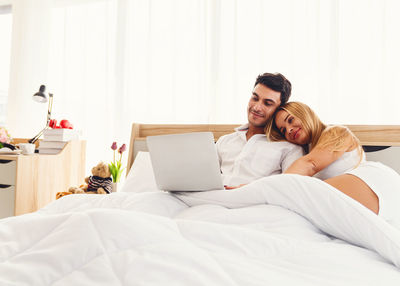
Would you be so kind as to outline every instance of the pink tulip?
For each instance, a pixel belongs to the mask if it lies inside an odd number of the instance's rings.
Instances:
[[[7,143],[8,138],[4,135],[0,135],[0,142],[3,143]]]
[[[126,149],[126,144],[124,144],[119,148],[118,152],[122,155],[122,154]]]
[[[0,127],[0,142],[3,143],[10,143],[11,139],[11,138],[6,129],[2,127]]]
[[[111,173],[112,179],[113,177],[113,182],[118,182],[121,175],[121,174],[125,168],[123,167],[122,166],[122,154],[126,149],[126,144],[122,144],[122,146],[118,149],[118,153],[120,154],[119,158],[116,158],[117,142],[113,142],[112,146],[111,147],[114,152],[113,153],[113,161],[109,164],[109,168]]]

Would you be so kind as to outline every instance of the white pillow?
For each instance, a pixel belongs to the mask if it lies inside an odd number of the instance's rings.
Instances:
[[[121,190],[121,192],[137,192],[160,191],[157,187],[154,175],[150,157],[149,152],[138,152],[138,153]]]
[[[400,231],[359,203],[333,187],[316,178],[290,174],[285,174],[263,178],[245,186],[234,190],[225,190],[191,193],[184,193],[176,194],[180,199],[190,206],[204,204],[216,204],[231,208],[236,208],[259,204],[266,204],[277,205],[293,211],[303,216],[324,232],[349,242],[375,251],[400,268]]]

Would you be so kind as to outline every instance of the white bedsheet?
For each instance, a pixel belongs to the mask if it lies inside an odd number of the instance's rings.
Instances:
[[[285,208],[272,205],[257,205],[234,209],[210,204],[188,207],[181,201],[167,193],[156,191],[140,193],[119,193],[108,195],[73,195],[67,196],[32,214],[0,220],[0,285],[379,285],[400,285],[400,271],[375,252],[352,245],[324,234],[305,218]]]
[[[400,270],[393,263],[397,259],[396,247],[392,256],[385,252],[399,242],[395,234],[391,238],[390,231],[395,231],[374,216],[363,228],[359,226],[353,237],[345,220],[337,220],[333,217],[319,219],[320,214],[326,213],[324,207],[333,211],[336,205],[334,197],[326,196],[325,205],[320,208],[315,208],[319,196],[313,196],[307,188],[296,196],[287,196],[288,189],[268,195],[263,194],[267,187],[244,195],[225,197],[227,193],[215,192],[186,195],[185,202],[167,193],[157,190],[147,154],[139,154],[121,192],[108,195],[71,195],[62,198],[35,213],[0,220],[0,285],[190,285],[378,285],[400,285]],[[375,246],[381,234],[390,234],[388,239]],[[340,231],[335,235],[348,240],[354,239],[353,244],[334,237],[334,230]],[[369,228],[371,232],[365,242],[360,238]],[[363,243],[370,241],[370,245],[354,246],[360,239]],[[376,238],[373,227],[383,227]],[[307,192],[314,200],[306,201]],[[354,222],[350,215],[349,222]]]

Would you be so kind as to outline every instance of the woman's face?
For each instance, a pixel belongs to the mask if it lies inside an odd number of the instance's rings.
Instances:
[[[310,144],[310,137],[308,133],[303,129],[303,125],[300,119],[290,114],[286,110],[281,110],[277,112],[275,119],[275,123],[278,129],[281,133],[286,139],[288,141],[295,144],[300,145]]]

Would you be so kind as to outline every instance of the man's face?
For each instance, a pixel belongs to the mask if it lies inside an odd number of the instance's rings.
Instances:
[[[264,127],[268,120],[279,106],[281,102],[280,99],[280,92],[275,91],[261,84],[257,84],[254,88],[250,99],[248,105],[248,119],[249,125],[252,125],[254,127]]]

